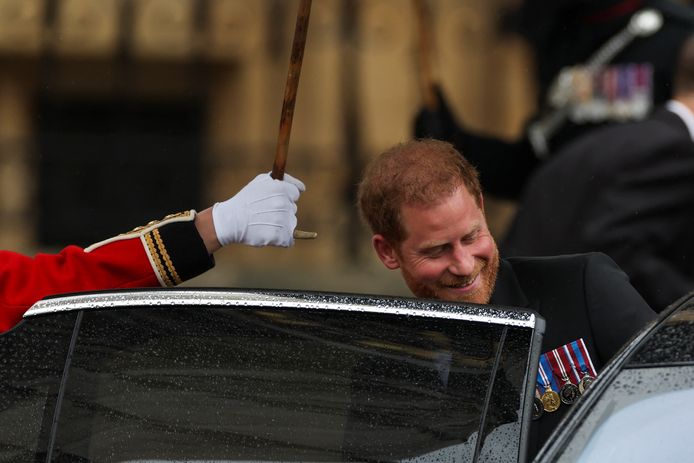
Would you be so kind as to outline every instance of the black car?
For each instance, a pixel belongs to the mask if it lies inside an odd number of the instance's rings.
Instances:
[[[478,306],[417,299],[283,291],[198,290],[186,289],[106,292],[56,297],[39,302],[26,315],[22,323],[0,337],[0,462],[12,462],[351,461],[523,461],[544,321],[532,312],[489,306]]]
[[[332,461],[469,462],[524,461],[544,320],[531,312],[509,308],[448,303],[432,300],[307,292],[177,289],[106,292],[56,297],[39,302],[27,313],[23,322],[0,338],[0,462],[31,462]],[[694,425],[694,293],[678,301],[623,348],[571,410],[534,461],[688,461],[694,453],[694,443],[687,438]]]

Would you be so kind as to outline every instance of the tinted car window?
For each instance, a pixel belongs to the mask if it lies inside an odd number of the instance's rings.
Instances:
[[[447,452],[467,460],[493,443],[517,451],[530,331],[483,323],[462,323],[456,320],[357,312],[201,308],[158,310],[149,308],[84,312],[69,366],[52,453],[52,461],[228,460],[317,461],[413,460],[422,455],[438,459]],[[479,427],[494,438],[477,440]],[[496,432],[505,427],[515,428],[515,432]]]
[[[499,353],[500,364],[494,382],[493,388],[490,392],[491,403],[489,413],[493,418],[487,420],[485,428],[485,437],[481,450],[480,461],[498,462],[503,461],[515,461],[517,457],[515,451],[521,444],[519,440],[521,435],[522,415],[521,403],[516,403],[517,408],[513,409],[510,405],[519,396],[516,388],[533,369],[536,365],[529,365],[531,356],[527,355],[527,347],[529,343],[529,331],[513,330],[508,330],[503,349]]]
[[[46,449],[54,405],[58,391],[74,325],[76,313],[67,313],[23,323],[11,331],[0,335],[0,461],[34,461],[35,455],[40,454]]]

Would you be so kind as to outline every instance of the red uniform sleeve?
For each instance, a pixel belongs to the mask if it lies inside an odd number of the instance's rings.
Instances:
[[[160,222],[153,222],[130,233],[118,236],[84,249],[70,245],[57,254],[41,254],[31,257],[8,251],[0,251],[0,332],[6,331],[20,321],[22,316],[31,305],[45,296],[62,293],[116,288],[172,286],[197,275],[212,267],[214,262],[207,252],[193,222],[195,211],[170,216]]]

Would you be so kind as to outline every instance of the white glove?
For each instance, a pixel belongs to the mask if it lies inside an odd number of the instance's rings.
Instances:
[[[283,247],[288,247],[294,244],[293,232],[297,224],[296,213],[298,200],[301,192],[305,191],[305,185],[299,180],[284,173],[284,180],[274,180],[269,173],[259,175],[238,192],[235,196],[221,203],[216,203],[213,207],[212,215],[216,234],[220,244],[241,243],[253,246],[262,246],[271,245]]]

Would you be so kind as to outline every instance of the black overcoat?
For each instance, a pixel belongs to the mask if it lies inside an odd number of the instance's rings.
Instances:
[[[600,253],[589,253],[551,257],[538,257],[502,259],[496,285],[490,303],[500,305],[522,307],[536,311],[546,320],[545,332],[542,344],[543,353],[582,338],[598,373],[604,365],[631,337],[656,318],[656,314],[630,284],[628,278],[608,256]],[[572,406],[563,404],[556,412],[546,413],[538,420],[532,422],[529,446],[529,456],[534,456],[545,441],[556,428],[562,416]]]
[[[519,205],[517,215],[500,247],[503,256],[550,255],[598,251],[608,254],[629,276],[632,283],[654,309],[659,311],[681,296],[694,289],[694,173],[694,142],[681,118],[667,109],[660,109],[646,120],[597,130],[575,141],[539,169],[529,182]]]

